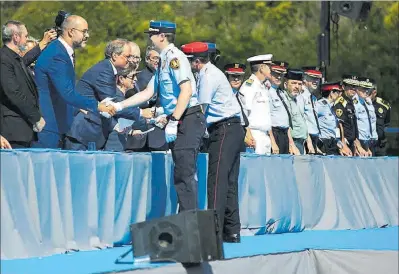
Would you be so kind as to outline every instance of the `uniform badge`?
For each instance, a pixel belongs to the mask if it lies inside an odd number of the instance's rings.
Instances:
[[[248,79],[245,83],[247,84],[245,85],[251,86],[253,83],[254,82],[253,79]]]
[[[381,115],[383,113],[383,109],[382,108],[378,108],[378,111]]]
[[[359,101],[355,98],[353,101],[354,104],[357,104],[358,102]]]
[[[178,59],[179,58],[173,58],[170,62],[170,67],[173,69],[178,69],[180,67],[180,63]]]
[[[344,112],[340,109],[337,109],[336,112],[337,117],[341,117],[343,113]]]
[[[234,66],[235,68],[239,68],[239,64],[235,64]]]

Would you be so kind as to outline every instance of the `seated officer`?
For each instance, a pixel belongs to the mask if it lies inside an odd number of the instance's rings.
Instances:
[[[240,152],[244,138],[244,131],[242,127],[240,118],[241,110],[239,103],[236,97],[233,93],[230,85],[224,73],[211,63],[207,44],[202,42],[194,42],[182,46],[183,52],[191,57],[191,64],[192,70],[198,73],[198,102],[203,105],[209,135],[208,150],[209,155],[208,166],[208,189],[207,193],[208,201],[208,208],[217,210],[219,225],[223,230],[223,237],[225,242],[240,242],[240,224],[238,202],[238,180],[240,161]]]

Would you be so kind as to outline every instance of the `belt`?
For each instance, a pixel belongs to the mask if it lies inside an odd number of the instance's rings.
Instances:
[[[272,130],[282,131],[283,132],[287,132],[288,130],[288,126],[287,128],[279,127],[272,127]]]
[[[203,106],[201,105],[198,105],[191,107],[185,110],[185,111],[182,116],[182,117],[193,114],[199,112],[204,113],[203,108]]]
[[[224,124],[229,123],[240,123],[241,125],[241,119],[238,117],[228,117],[230,118],[226,118],[214,123],[208,127],[208,131],[211,132],[215,130],[218,127]]]

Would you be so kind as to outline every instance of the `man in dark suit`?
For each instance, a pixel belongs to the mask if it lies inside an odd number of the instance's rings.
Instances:
[[[45,122],[40,111],[38,100],[37,88],[31,74],[28,72],[27,65],[35,61],[38,56],[46,46],[48,42],[55,38],[55,32],[47,32],[40,44],[35,47],[22,58],[20,55],[21,51],[25,48],[28,35],[28,31],[23,23],[11,20],[7,22],[2,27],[2,39],[4,46],[0,49],[1,63],[1,92],[2,126],[1,133],[9,142],[13,148],[29,148],[33,140],[37,138],[36,132],[40,132],[44,126]]]
[[[132,59],[131,50],[127,40],[122,39],[118,39],[108,43],[105,50],[106,59],[98,63],[85,72],[76,87],[83,96],[99,102],[107,98],[115,98],[117,89],[116,84],[118,70],[128,68]],[[100,118],[84,111],[79,111],[74,118],[71,128],[68,132],[65,145],[65,149],[74,150],[87,150],[90,143],[95,143],[97,150],[103,148],[110,132],[115,129],[116,131],[117,119],[112,119]],[[138,120],[140,116],[140,110],[136,107],[134,108],[127,108],[119,113],[113,118],[124,118],[132,120]]]
[[[71,125],[73,117],[73,107],[87,111],[94,115],[106,112],[112,115],[116,113],[113,106],[106,106],[106,103],[99,104],[97,100],[80,95],[75,89],[74,50],[85,46],[89,36],[88,25],[85,19],[79,16],[71,15],[64,20],[61,26],[61,34],[59,38],[50,44],[44,52],[40,55],[35,66],[35,79],[38,87],[39,95],[39,100],[43,116],[47,123],[44,129],[38,136],[38,142],[34,144],[34,147],[51,148],[59,148],[63,146],[62,142]]]
[[[168,144],[166,143],[164,130],[158,127],[149,124],[149,128],[156,127],[153,131],[143,135],[142,134],[130,136],[127,137],[126,150],[135,152],[164,151],[168,150]],[[159,64],[159,53],[150,47],[146,51],[146,58],[145,56],[146,67],[138,74],[136,83],[134,88],[129,90],[126,94],[126,99],[145,89],[155,72]],[[161,114],[162,109],[156,94],[151,100],[139,106],[142,110],[142,115],[146,118],[153,118],[154,114]]]

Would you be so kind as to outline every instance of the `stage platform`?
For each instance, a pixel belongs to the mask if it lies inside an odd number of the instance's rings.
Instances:
[[[1,274],[84,274],[118,272],[137,274],[141,273],[162,274],[196,273],[207,274],[243,274],[248,273],[277,274],[329,274],[398,274],[398,227],[388,227],[386,228],[338,231],[306,231],[298,233],[272,234],[243,237],[241,244],[224,244],[226,260],[204,263],[200,266],[188,269],[184,269],[181,264],[171,263],[162,263],[152,264],[143,262],[133,265],[132,255],[127,256],[120,264],[115,264],[114,260],[131,247],[110,248],[96,251],[85,251],[39,258],[8,260],[1,260]]]
[[[48,256],[74,250],[86,251],[130,242],[129,228],[130,224],[176,213],[177,205],[173,182],[173,162],[170,154],[160,153],[137,153],[79,152],[37,149],[1,151],[1,259],[16,259]],[[372,228],[398,225],[398,157],[364,158],[305,156],[264,156],[242,153],[239,182],[239,201],[242,229],[247,235],[294,232],[310,230],[336,230]],[[198,196],[200,209],[206,208],[207,154],[200,154],[198,158]]]

